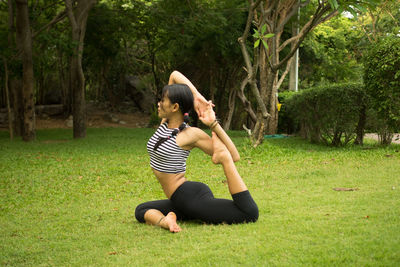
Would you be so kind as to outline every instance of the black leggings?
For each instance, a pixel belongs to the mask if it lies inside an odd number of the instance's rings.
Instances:
[[[199,182],[186,181],[174,192],[170,199],[146,202],[141,204],[136,207],[135,216],[138,221],[144,223],[144,215],[148,210],[153,209],[158,210],[165,215],[172,211],[176,214],[178,220],[200,220],[207,223],[217,224],[222,223],[232,224],[236,223],[253,222],[257,221],[259,213],[258,208],[248,190],[231,195],[233,200],[214,198],[213,194],[207,185]]]

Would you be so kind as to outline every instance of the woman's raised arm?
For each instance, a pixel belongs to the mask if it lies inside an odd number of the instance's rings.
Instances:
[[[183,74],[178,71],[173,71],[170,76],[168,84],[170,85],[173,84],[186,84],[191,89],[194,99],[194,106],[196,113],[200,116],[205,112],[208,106],[211,102],[212,101],[207,101],[199,92],[189,79],[184,76]]]

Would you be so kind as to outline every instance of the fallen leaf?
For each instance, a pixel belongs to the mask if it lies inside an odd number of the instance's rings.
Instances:
[[[108,255],[116,255],[118,253],[115,251],[111,251],[113,252],[109,252]]]

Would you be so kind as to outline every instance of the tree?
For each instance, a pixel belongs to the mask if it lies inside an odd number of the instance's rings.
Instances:
[[[23,134],[22,136],[24,141],[30,141],[34,140],[36,135],[35,130],[35,113],[34,109],[35,105],[34,100],[34,80],[32,56],[32,38],[29,17],[27,0],[16,0],[16,22],[17,42],[20,46],[22,53],[23,79],[22,78],[23,114]]]
[[[90,9],[96,4],[96,0],[80,0],[76,1],[72,0],[65,0],[66,8],[72,31],[72,39],[76,45],[71,57],[70,68],[70,90],[73,95],[73,134],[74,138],[82,138],[86,137],[86,118],[85,95],[85,78],[82,67],[82,57],[84,45],[84,39],[86,31],[86,24]]]
[[[2,43],[1,56],[4,62],[4,67],[6,75],[6,81],[5,89],[10,88],[10,98],[12,99],[13,119],[8,120],[13,124],[13,128],[16,136],[23,136],[23,140],[28,141],[34,140],[35,136],[35,115],[34,106],[37,99],[35,96],[38,90],[34,88],[36,73],[33,71],[38,69],[36,59],[38,54],[34,44],[39,42],[34,42],[40,34],[65,17],[65,12],[56,13],[58,2],[49,4],[42,1],[37,1],[28,5],[28,1],[15,1],[9,0],[7,4],[8,24],[4,33],[2,24],[0,28],[2,36]],[[53,19],[52,16],[55,13],[57,14]],[[55,12],[48,12],[50,10]]]
[[[129,13],[134,14],[138,22],[132,22],[137,30],[127,42],[130,47],[130,54],[133,63],[138,62],[136,70],[152,74],[154,83],[155,95],[159,95],[163,86],[168,79],[169,73],[175,69],[179,70],[192,80],[206,97],[215,101],[218,115],[224,122],[224,127],[229,127],[231,119],[235,110],[235,95],[238,88],[237,80],[241,80],[243,75],[241,71],[241,56],[239,47],[234,45],[245,21],[246,15],[243,8],[244,4],[242,0],[232,0],[190,1],[190,4],[182,4],[182,0],[172,0],[168,1],[154,1],[145,5],[139,3],[141,1],[131,1]],[[229,102],[229,107],[225,104]]]
[[[250,105],[246,104],[250,116],[255,124],[253,128],[251,137],[253,145],[257,146],[263,141],[264,133],[272,134],[276,132],[278,123],[277,108],[277,92],[289,70],[292,57],[307,35],[318,25],[330,19],[341,12],[338,11],[348,9],[352,11],[361,6],[357,1],[345,1],[327,0],[315,2],[310,0],[306,1],[291,0],[283,1],[276,0],[268,1],[257,0],[256,2],[249,0],[248,13],[248,19],[242,36],[238,39],[245,63],[246,69],[248,75],[242,83],[240,97],[244,103],[248,102],[243,92],[246,86],[250,84],[251,91],[256,99],[257,106],[257,110],[253,111]],[[293,36],[285,36],[284,31],[285,27],[297,13],[299,7],[309,9],[312,14],[308,20],[301,26],[298,34]],[[253,55],[252,59],[247,47],[247,39],[251,33],[252,25],[256,28],[254,35],[255,39]],[[259,85],[256,81],[259,76]],[[374,0],[364,2],[374,2]]]
[[[329,21],[316,27],[305,39],[300,48],[301,62],[301,84],[302,88],[306,88],[328,83],[335,83],[361,81],[362,75],[362,65],[357,58],[358,48],[357,44],[360,32],[353,30],[356,25],[355,20],[342,15],[338,15]]]
[[[370,98],[371,105],[377,114],[378,126],[377,128],[380,138],[382,144],[391,144],[393,133],[400,128],[400,40],[397,36],[390,36],[383,38],[370,47],[368,52],[364,59],[365,64],[364,79],[366,90]]]
[[[356,17],[358,24],[356,29],[361,33],[360,40],[358,46],[364,47],[372,43],[376,43],[380,38],[384,38],[387,34],[391,34],[395,35],[400,33],[400,0],[385,0],[384,1],[380,1],[379,5],[374,9],[368,8],[364,14]]]

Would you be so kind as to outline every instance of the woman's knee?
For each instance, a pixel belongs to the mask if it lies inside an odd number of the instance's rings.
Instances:
[[[254,202],[254,205],[252,205],[248,208],[246,212],[247,216],[247,221],[250,222],[255,222],[257,221],[259,217],[259,212],[258,207]]]
[[[242,192],[232,195],[234,201],[241,211],[246,214],[246,221],[249,222],[254,222],[258,220],[259,214],[259,210],[257,205],[253,199],[249,191],[247,190]]]
[[[144,215],[149,208],[147,207],[146,203],[141,203],[143,204],[140,204],[136,207],[135,212],[135,216],[138,221],[142,223],[144,223],[145,222]]]

